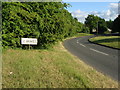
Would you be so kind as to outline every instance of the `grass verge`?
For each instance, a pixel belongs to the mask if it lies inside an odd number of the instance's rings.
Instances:
[[[99,36],[97,37],[96,37],[89,39],[91,42],[97,43],[103,45],[104,45],[115,48],[119,48],[120,50],[120,36]]]
[[[92,35],[92,34],[80,33],[77,34],[73,37],[77,37],[86,36]]]
[[[66,38],[68,39],[75,38],[77,37],[88,36],[93,35],[93,34],[81,33],[77,33],[77,34],[71,37]]]
[[[116,88],[118,87],[118,83],[107,76],[103,75],[102,73],[98,72],[91,67],[87,65],[76,57],[70,54],[63,46],[61,42],[59,43],[57,43],[52,49],[44,50],[18,50],[8,49],[4,51],[2,55],[3,59],[3,72],[2,76],[3,82],[3,88]]]

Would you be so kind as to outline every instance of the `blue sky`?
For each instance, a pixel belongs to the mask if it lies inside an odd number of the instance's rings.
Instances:
[[[83,11],[96,11],[107,10],[109,6],[110,2],[66,2],[72,5],[72,7],[69,7],[68,10],[70,11],[74,11],[79,9]]]
[[[62,0],[65,2],[119,2],[119,0]]]
[[[113,20],[117,17],[118,13],[118,3],[116,2],[65,2],[68,3],[73,6],[71,8],[70,6],[67,10],[73,15],[71,16],[78,18],[79,21],[84,23],[84,21],[88,14],[93,14],[105,19],[105,20],[109,20],[109,19]]]

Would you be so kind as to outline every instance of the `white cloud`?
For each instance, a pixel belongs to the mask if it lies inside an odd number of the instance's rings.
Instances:
[[[111,15],[111,11],[109,10],[107,10],[106,13],[107,16],[110,16]]]
[[[110,7],[109,5],[111,11],[115,11],[113,12],[118,13],[118,3],[110,3]]]
[[[118,3],[110,3],[109,8],[108,10],[99,12],[97,11],[83,12],[85,11],[78,10],[71,12],[73,17],[76,17],[79,21],[84,23],[85,19],[88,15],[89,14],[93,14],[105,19],[106,20],[112,19],[113,21],[118,15]]]
[[[77,11],[71,12],[73,17],[76,17],[77,18],[79,22],[84,22],[86,17],[89,15],[87,14],[89,13],[85,12],[79,10],[75,10]]]

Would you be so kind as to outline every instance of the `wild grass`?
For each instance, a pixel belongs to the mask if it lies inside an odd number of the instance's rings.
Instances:
[[[90,41],[100,44],[112,47],[117,48],[119,48],[120,50],[120,36],[99,36],[97,37],[91,38]]]
[[[92,35],[92,34],[80,33],[79,33],[74,36],[76,37],[87,36]]]
[[[70,38],[73,38],[85,36],[89,36],[93,34],[82,33],[78,33],[72,37],[68,37]]]
[[[99,72],[98,72],[94,69],[86,64],[80,60],[75,56],[71,55],[63,46],[61,42],[58,42],[53,48],[49,49],[35,50],[36,49],[31,50],[27,50],[15,49],[17,50],[12,49],[8,49],[3,52],[2,57],[3,58],[2,61],[3,66],[2,71],[3,69],[2,78],[3,88],[116,88],[119,86],[118,85],[117,81],[112,80],[110,77],[106,76]]]

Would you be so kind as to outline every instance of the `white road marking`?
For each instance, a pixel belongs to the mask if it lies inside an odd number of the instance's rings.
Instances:
[[[77,43],[79,43],[81,46],[86,47],[86,46],[78,42],[79,40],[77,40]]]
[[[80,43],[78,41],[77,39],[77,43]]]
[[[80,43],[78,41],[77,39],[77,43]]]
[[[90,50],[92,50],[99,53],[106,55],[110,55],[105,53],[104,53],[100,51],[90,48]]]
[[[85,45],[81,44],[80,43],[81,46],[86,47]]]

